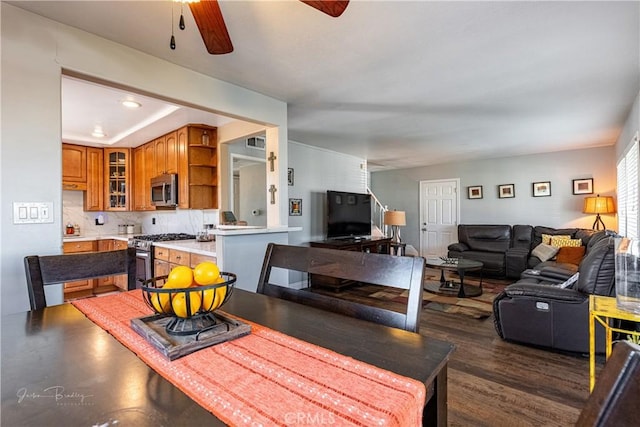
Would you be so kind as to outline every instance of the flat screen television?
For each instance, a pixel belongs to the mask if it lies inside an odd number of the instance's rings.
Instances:
[[[327,190],[327,239],[346,238],[359,238],[366,237],[371,235],[371,196],[368,194]]]

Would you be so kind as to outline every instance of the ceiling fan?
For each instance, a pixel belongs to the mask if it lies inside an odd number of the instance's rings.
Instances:
[[[201,0],[198,2],[190,2],[189,6],[193,16],[201,34],[207,50],[210,54],[225,54],[233,51],[233,46],[229,35],[217,0]],[[299,0],[302,2],[324,13],[333,17],[339,17],[347,7],[349,0]]]

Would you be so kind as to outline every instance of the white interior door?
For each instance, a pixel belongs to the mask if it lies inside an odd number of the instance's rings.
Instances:
[[[457,241],[457,227],[459,215],[459,179],[449,179],[445,180],[420,181],[420,228],[421,232],[420,243],[420,253],[422,257],[446,256],[448,245]]]

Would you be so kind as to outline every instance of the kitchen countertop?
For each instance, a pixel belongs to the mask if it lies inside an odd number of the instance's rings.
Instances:
[[[216,256],[216,241],[203,242],[199,242],[195,240],[179,240],[177,241],[173,241],[153,242],[153,246],[189,252],[207,256]]]
[[[76,236],[69,236],[63,235],[63,242],[65,243],[69,242],[88,241],[112,239],[127,241],[135,236],[140,234],[119,234],[91,234]]]
[[[239,226],[228,226],[220,225],[219,227],[210,231],[211,234],[223,236],[245,235],[289,232],[296,231],[301,231],[303,227],[287,227],[289,226],[275,227]],[[157,234],[155,233],[116,234],[104,233],[106,234],[89,234],[77,236],[69,236],[63,235],[63,242],[86,241],[108,239],[115,239],[127,241],[135,236],[147,234]]]
[[[194,239],[192,240],[180,240],[172,241],[152,242],[153,246],[185,251],[208,256],[216,256],[216,241],[204,242],[199,242]],[[278,233],[303,230],[301,227],[270,227],[272,228],[249,226],[221,226],[210,233],[219,236],[229,236],[259,234]],[[126,241],[140,234],[140,232],[135,234],[107,234],[72,236],[63,236],[63,243],[71,242],[88,241],[108,239],[114,239]]]
[[[280,233],[284,232],[301,231],[303,227],[290,227],[286,226],[276,227],[272,227],[242,226],[219,225],[216,229],[214,229],[212,234],[224,236],[240,235],[257,234]]]

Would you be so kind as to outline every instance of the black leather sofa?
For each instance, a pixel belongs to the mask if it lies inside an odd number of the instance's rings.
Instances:
[[[557,229],[544,226],[520,225],[486,225],[460,224],[458,228],[458,242],[448,245],[448,257],[463,258],[480,261],[484,264],[483,273],[495,277],[504,277],[518,279],[525,270],[534,268],[541,264],[541,260],[531,253],[542,241],[542,235],[546,234],[551,236],[566,235],[573,239],[582,239],[582,245],[587,246],[592,237],[599,239],[605,236],[604,232],[595,232],[594,230],[574,228]],[[546,265],[553,265],[552,261]]]
[[[608,235],[600,239],[592,241],[577,270],[579,274],[577,281],[567,288],[559,287],[559,268],[554,269],[548,276],[543,269],[538,277],[526,277],[509,286],[495,298],[493,303],[495,327],[499,336],[506,340],[570,352],[589,353],[589,329],[588,310],[590,294],[609,296],[615,296],[615,277],[614,236]],[[604,327],[597,325],[596,334],[599,353],[604,351]],[[564,277],[570,276],[572,272],[566,271]]]

